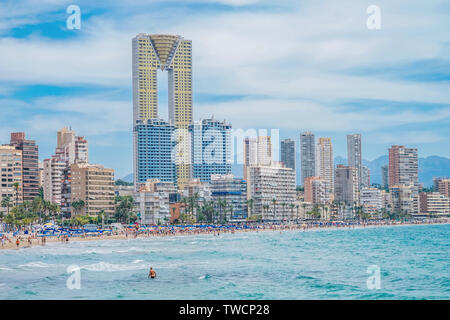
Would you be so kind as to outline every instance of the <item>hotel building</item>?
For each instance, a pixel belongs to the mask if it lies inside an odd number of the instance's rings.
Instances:
[[[247,207],[246,203],[247,199],[247,186],[246,182],[242,179],[234,177],[232,174],[228,174],[224,175],[211,175],[211,195],[213,200],[225,200],[229,208],[230,213],[229,216],[232,220],[243,220],[247,218]]]
[[[259,165],[250,167],[247,182],[247,190],[248,198],[253,200],[253,214],[261,216],[263,220],[282,220],[290,217],[291,213],[290,205],[295,204],[296,198],[296,189],[295,174],[291,168],[283,167],[281,163],[274,163],[270,166],[265,166]]]

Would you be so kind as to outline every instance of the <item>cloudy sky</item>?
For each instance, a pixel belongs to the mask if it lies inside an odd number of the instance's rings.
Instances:
[[[386,154],[389,145],[396,144],[418,147],[420,158],[431,155],[450,156],[450,1],[444,0],[326,0],[269,1],[263,0],[97,0],[0,0],[0,143],[8,143],[10,131],[25,131],[28,137],[39,142],[41,160],[53,154],[56,143],[56,130],[69,125],[79,134],[87,137],[90,144],[90,160],[116,169],[116,177],[123,177],[132,171],[132,138],[131,39],[138,33],[164,33],[181,35],[193,42],[194,94],[194,119],[212,116],[230,121],[234,128],[279,128],[281,137],[299,139],[299,133],[306,130],[315,132],[317,137],[332,137],[336,156],[346,156],[346,134],[360,132],[363,136],[363,157],[370,160]],[[81,30],[68,30],[66,9],[71,3],[81,7]],[[159,73],[159,108],[161,117],[167,117],[167,74]],[[366,23],[369,16],[365,11],[372,4],[381,8],[381,30],[368,30]]]

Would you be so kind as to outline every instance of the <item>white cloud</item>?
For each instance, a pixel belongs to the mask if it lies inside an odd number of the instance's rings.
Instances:
[[[254,128],[263,127],[300,130],[345,132],[352,131],[369,132],[397,126],[410,124],[429,123],[446,119],[450,119],[450,108],[430,111],[424,110],[420,111],[406,110],[386,110],[385,108],[365,110],[357,110],[301,100],[299,101],[275,99],[245,99],[243,100],[211,104],[201,104],[196,106],[198,117],[206,118],[213,115],[217,118],[231,120],[234,128]]]

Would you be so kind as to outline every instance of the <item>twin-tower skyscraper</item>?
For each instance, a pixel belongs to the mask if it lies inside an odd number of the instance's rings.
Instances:
[[[168,113],[170,125],[175,126],[176,131],[176,147],[175,158],[177,182],[178,186],[182,188],[190,179],[190,150],[191,146],[187,132],[193,120],[192,73],[192,42],[180,36],[156,34],[151,35],[141,33],[132,39],[132,64],[133,86],[133,124],[134,128],[138,123],[144,123],[148,120],[158,118],[158,97],[157,70],[168,71]],[[139,183],[139,166],[137,154],[137,138],[135,133],[134,138],[134,181],[136,188]]]

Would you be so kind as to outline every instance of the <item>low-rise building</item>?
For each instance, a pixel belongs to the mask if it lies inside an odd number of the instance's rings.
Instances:
[[[450,216],[450,202],[449,198],[442,194],[438,192],[420,192],[420,213],[423,214],[433,216]]]
[[[418,213],[418,200],[417,187],[413,185],[395,185],[390,187],[391,203],[391,211],[396,213],[407,214],[413,215]]]
[[[140,187],[138,191],[134,192],[133,196],[134,202],[134,208],[140,218],[140,223],[149,225],[168,223],[171,219],[172,212],[170,210],[170,195],[176,193],[176,188],[173,182],[161,181],[157,179],[148,179],[146,183]]]
[[[229,210],[230,210],[230,220],[243,220],[248,217],[247,210],[247,187],[246,182],[242,179],[234,177],[232,174],[228,174],[224,175],[211,175],[211,196],[213,200],[217,201],[221,200],[226,202]]]
[[[70,169],[71,179],[71,204],[75,201],[84,201],[84,206],[78,210],[74,210],[71,212],[76,214],[80,213],[86,215],[96,215],[103,210],[108,215],[113,215],[115,210],[114,177],[114,170],[112,169],[104,168],[104,166],[84,163],[76,163],[71,165]]]
[[[384,206],[384,196],[381,189],[365,187],[360,190],[360,204],[365,212],[372,215],[379,214]]]

